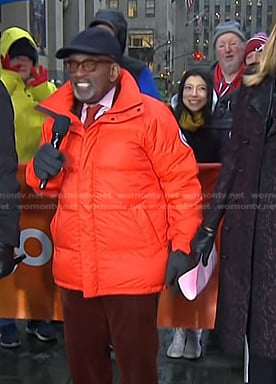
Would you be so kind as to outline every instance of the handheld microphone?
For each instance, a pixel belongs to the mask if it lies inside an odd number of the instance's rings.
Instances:
[[[16,265],[23,261],[26,257],[26,256],[25,254],[21,254],[21,255],[15,257],[14,260],[14,265]]]
[[[70,125],[70,118],[67,117],[62,115],[58,115],[55,119],[55,121],[53,127],[53,132],[51,142],[51,146],[52,144],[53,148],[58,149],[62,141],[62,140],[67,133]],[[48,182],[48,178],[40,181],[40,189],[45,189],[46,186]]]

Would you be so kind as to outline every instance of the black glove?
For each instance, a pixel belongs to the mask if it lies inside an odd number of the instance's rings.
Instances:
[[[13,270],[15,265],[14,260],[14,248],[11,246],[0,242],[0,279],[10,274]]]
[[[165,280],[165,284],[168,285],[173,285],[173,290],[176,294],[179,290],[178,282],[178,278],[196,266],[198,262],[192,255],[188,255],[180,250],[178,250],[174,252],[171,252],[168,260]]]
[[[34,171],[36,175],[40,180],[44,180],[54,176],[58,174],[63,166],[64,160],[64,155],[60,151],[56,149],[49,143],[48,143],[41,146],[37,152],[34,157]]]
[[[216,234],[216,230],[212,229],[208,230],[205,227],[201,226],[198,230],[195,236],[191,242],[191,255],[192,255],[197,259],[198,259],[202,258],[202,262],[203,266],[207,266],[209,257],[214,244]]]

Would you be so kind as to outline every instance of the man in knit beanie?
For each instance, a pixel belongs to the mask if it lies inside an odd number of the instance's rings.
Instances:
[[[218,23],[215,29],[213,42],[216,54],[217,60],[213,66],[214,80],[214,87],[217,93],[219,99],[214,112],[213,121],[214,127],[219,127],[221,131],[220,142],[220,149],[223,157],[226,152],[229,143],[230,133],[232,128],[233,110],[235,105],[236,95],[241,83],[245,65],[243,62],[244,54],[244,47],[245,37],[242,31],[241,31],[239,22],[233,20]]]
[[[244,57],[244,61],[247,66],[250,65],[257,64],[260,62],[261,54],[268,39],[268,36],[263,32],[259,32],[249,39],[246,44],[245,49]]]
[[[213,41],[218,61],[215,68],[214,75],[214,80],[215,88],[219,96],[223,96],[232,92],[234,89],[239,87],[241,83],[241,79],[244,68],[243,62],[245,37],[241,31],[239,22],[233,20],[219,23],[215,29],[215,32]]]

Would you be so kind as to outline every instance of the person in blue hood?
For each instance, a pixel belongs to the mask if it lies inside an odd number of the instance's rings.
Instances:
[[[100,9],[95,15],[89,26],[89,27],[98,26],[102,26],[109,30],[116,37],[120,44],[122,52],[124,54],[126,46],[127,30],[127,22],[123,14],[120,10],[108,9]],[[125,55],[123,55],[120,63],[121,67],[129,71],[136,80],[141,92],[157,99],[161,99],[160,95],[151,72],[147,65],[142,61],[132,57]]]

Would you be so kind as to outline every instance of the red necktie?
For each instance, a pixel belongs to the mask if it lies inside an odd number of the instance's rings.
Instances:
[[[95,104],[97,105],[90,106],[87,110],[87,115],[84,123],[84,127],[87,128],[95,121],[95,117],[97,113],[102,107],[102,105],[100,104]]]

